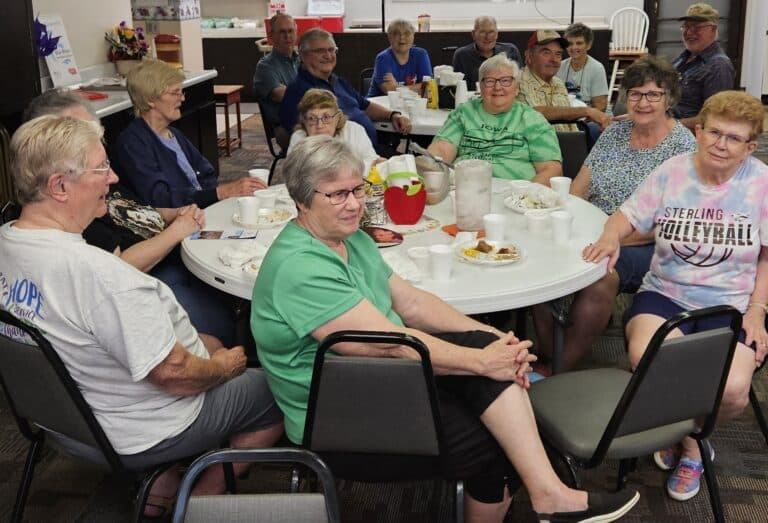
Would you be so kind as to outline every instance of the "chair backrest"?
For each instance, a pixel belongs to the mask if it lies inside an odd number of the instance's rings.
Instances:
[[[340,522],[339,507],[334,479],[331,472],[319,457],[313,453],[302,449],[290,448],[275,448],[271,449],[227,449],[210,452],[195,460],[187,471],[181,483],[173,516],[172,523],[206,523],[212,521],[226,521],[232,523],[249,523],[255,521],[289,521],[293,523]],[[288,463],[305,465],[314,471],[322,486],[324,493],[262,494],[251,494],[190,497],[191,490],[197,478],[207,467],[216,464],[233,462]]]
[[[434,380],[428,351],[418,339],[398,333],[342,331],[329,336],[318,347],[311,386],[304,436],[304,445],[315,452],[337,452],[404,455],[438,456],[442,447],[442,432]],[[419,353],[420,361],[391,358],[329,356],[325,353],[336,344],[344,341],[368,343],[395,343],[409,346]]]
[[[713,428],[741,327],[742,316],[735,308],[728,306],[716,306],[694,311],[686,311],[671,318],[658,329],[652,338],[611,418],[593,457],[602,459],[613,438],[695,418],[706,419],[696,437],[706,438]],[[680,337],[667,338],[670,333],[682,325],[713,319],[722,321],[725,326],[707,329]]]
[[[562,157],[562,165],[563,175],[569,178],[574,179],[582,166],[588,154],[587,143],[587,137],[585,131],[579,131],[565,132],[556,132]]]
[[[612,15],[609,23],[612,33],[610,47],[610,51],[629,52],[647,52],[646,43],[649,30],[649,17],[644,11],[638,8],[630,7],[626,7],[618,10]]]
[[[262,120],[264,130],[268,147],[271,154],[274,158],[284,158],[286,153],[287,144],[281,144],[276,135],[277,126],[267,120],[264,116],[265,112],[262,103],[258,101],[259,110]]]
[[[125,473],[122,462],[104,433],[73,379],[47,339],[35,328],[23,322],[4,310],[0,310],[0,381],[20,430],[28,439],[37,439],[40,430],[52,435],[67,448],[85,451],[80,457],[110,465],[116,472]]]
[[[369,90],[372,79],[374,68],[370,67],[361,70],[359,78],[359,88],[360,94],[364,97],[368,95]]]

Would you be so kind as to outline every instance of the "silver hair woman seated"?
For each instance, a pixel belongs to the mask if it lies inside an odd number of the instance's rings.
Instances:
[[[251,325],[273,393],[284,413],[287,435],[295,444],[302,441],[314,358],[319,341],[340,330],[365,330],[401,332],[416,336],[426,344],[434,367],[441,376],[436,380],[439,391],[450,388],[452,395],[440,395],[440,411],[451,423],[444,427],[448,457],[444,468],[447,476],[467,480],[467,516],[470,521],[502,521],[512,500],[505,486],[505,476],[515,486],[526,484],[534,509],[542,520],[580,521],[590,515],[606,515],[601,521],[613,521],[631,509],[640,495],[633,491],[604,496],[568,489],[553,471],[538,435],[527,393],[529,364],[536,359],[527,351],[532,344],[465,316],[434,295],[414,287],[395,274],[383,260],[373,241],[358,228],[364,205],[364,189],[361,163],[342,142],[323,135],[304,139],[288,157],[283,167],[288,190],[298,209],[298,217],[286,226],[272,245],[260,269],[253,291]],[[336,345],[334,351],[346,355],[410,358],[413,352],[403,347],[351,343]]]
[[[489,161],[493,165],[493,177],[530,180],[547,185],[549,178],[562,175],[561,155],[557,137],[552,127],[542,115],[530,107],[516,100],[519,90],[518,81],[520,73],[517,63],[512,61],[504,54],[498,54],[484,61],[479,70],[480,99],[469,100],[453,110],[428,149],[433,154],[449,161],[475,158]]]

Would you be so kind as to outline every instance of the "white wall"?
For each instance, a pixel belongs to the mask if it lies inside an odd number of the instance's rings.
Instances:
[[[130,0],[32,0],[34,14],[57,14],[61,16],[78,66],[81,70],[88,67],[107,62],[108,45],[104,39],[104,33],[124,20],[131,24],[131,15]]]
[[[469,28],[474,17],[482,14],[494,16],[500,19],[523,18],[541,18],[542,16],[554,18],[561,24],[569,24],[571,0],[538,0],[534,3],[542,14],[537,13],[533,0],[522,1],[510,0],[499,2],[472,0],[421,0],[417,1],[385,0],[386,21],[401,17],[416,21],[417,16],[422,13],[430,13],[433,20],[448,19],[465,19]],[[267,10],[267,0],[201,0],[201,10],[204,17],[216,17],[237,16],[243,18],[264,18]],[[612,13],[620,7],[629,6],[643,8],[643,0],[624,0],[617,2],[602,0],[576,0],[576,20],[580,17],[602,17],[607,23]],[[345,0],[345,22],[347,26],[354,21],[381,21],[381,0]],[[287,11],[297,17],[306,14],[308,0],[285,0]]]

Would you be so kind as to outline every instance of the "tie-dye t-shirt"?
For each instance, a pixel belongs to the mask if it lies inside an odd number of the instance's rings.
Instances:
[[[665,162],[644,181],[620,209],[638,231],[648,233],[655,227],[655,250],[649,271],[639,291],[655,291],[668,297],[683,308],[692,309],[727,303],[744,312],[754,287],[758,256],[762,245],[768,245],[768,166],[750,156],[744,161],[732,178],[719,186],[708,186],[701,182],[693,166],[693,152],[674,157]]]

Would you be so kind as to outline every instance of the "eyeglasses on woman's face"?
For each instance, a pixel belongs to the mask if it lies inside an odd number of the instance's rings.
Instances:
[[[173,90],[169,90],[164,92],[164,94],[168,95],[175,98],[182,98],[186,95],[183,89],[175,89]]]
[[[495,88],[496,85],[499,84],[503,87],[508,87],[512,86],[516,79],[512,76],[505,76],[497,78],[491,77],[487,77],[483,78],[480,83],[487,88]]]
[[[702,129],[703,133],[709,143],[715,144],[719,143],[721,139],[723,139],[726,147],[730,149],[736,149],[749,143],[753,140],[749,137],[745,137],[734,134],[727,134],[716,128],[712,127],[707,127]]]
[[[92,172],[107,177],[111,170],[111,166],[110,161],[107,159],[98,166],[93,168],[87,168],[77,171],[78,173],[82,174],[88,172]]]
[[[303,118],[304,122],[309,126],[317,127],[321,124],[325,125],[329,123],[335,119],[340,113],[340,111],[336,111],[336,112],[332,114],[328,113],[316,116],[312,115],[308,115]]]
[[[346,202],[351,194],[357,199],[362,199],[366,196],[365,184],[363,183],[350,190],[343,189],[328,193],[316,190],[313,192],[326,196],[332,205],[340,205]]]
[[[655,103],[660,101],[666,95],[665,91],[657,91],[653,90],[644,92],[635,89],[631,89],[627,91],[627,97],[629,101],[633,102],[637,102],[641,101],[644,96],[648,102]]]

